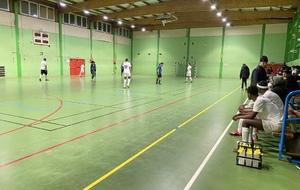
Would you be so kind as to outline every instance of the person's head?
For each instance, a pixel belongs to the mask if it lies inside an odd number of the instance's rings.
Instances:
[[[283,76],[275,75],[277,76],[270,77],[270,83],[273,85],[271,86],[275,86],[279,84],[283,83]]]
[[[46,61],[46,58],[42,59],[45,61]]]
[[[284,79],[288,78],[291,74],[291,71],[289,70],[283,70],[283,77]]]
[[[258,96],[258,88],[255,86],[249,86],[247,89],[247,95],[249,100],[252,100]]]
[[[268,83],[265,81],[259,81],[256,86],[258,90],[259,95],[261,95],[265,93],[268,89]]]
[[[127,63],[128,59],[128,58],[126,58],[125,60]]]
[[[93,59],[90,59],[90,63],[94,62],[93,61]]]
[[[159,64],[162,66],[165,64],[162,62]]]
[[[266,56],[262,56],[260,59],[260,64],[259,65],[263,67],[264,68],[265,68],[268,62],[268,57]]]

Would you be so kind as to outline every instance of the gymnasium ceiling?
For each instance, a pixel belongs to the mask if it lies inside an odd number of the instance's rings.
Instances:
[[[289,23],[297,13],[297,8],[300,4],[300,0],[60,0],[68,6],[61,7],[58,0],[31,0],[43,4],[47,3],[57,6],[61,13],[73,13],[83,15],[83,10],[89,10],[89,17],[91,21],[103,21],[118,25],[117,21],[122,20],[122,26],[130,28],[132,24],[136,26],[133,30],[139,30],[144,27],[148,30],[165,30],[172,29],[195,28],[218,27],[225,26],[226,22],[222,22],[222,18],[226,18],[232,27],[237,26],[268,24]],[[211,10],[212,4],[216,4],[216,10]],[[217,11],[222,13],[222,17],[217,17]],[[104,20],[103,16],[107,16],[108,20]]]

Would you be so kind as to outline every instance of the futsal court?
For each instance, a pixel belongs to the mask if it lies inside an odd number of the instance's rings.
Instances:
[[[90,76],[82,77],[75,76],[53,77],[49,76],[49,81],[42,80],[40,83],[37,78],[0,78],[1,93],[0,102],[1,107],[0,132],[0,190],[7,190],[134,190],[215,190],[240,189],[247,190],[260,189],[289,190],[298,188],[299,171],[293,164],[277,160],[279,140],[270,134],[259,133],[259,143],[263,145],[263,166],[262,170],[236,165],[236,153],[231,152],[240,138],[231,136],[227,133],[235,129],[238,123],[230,119],[237,111],[237,107],[246,101],[246,91],[240,91],[240,79],[193,78],[193,83],[185,83],[185,77],[163,76],[162,85],[155,84],[156,76],[145,76],[133,75],[130,88],[123,89],[123,83],[120,75],[97,76],[96,81],[92,82]]]

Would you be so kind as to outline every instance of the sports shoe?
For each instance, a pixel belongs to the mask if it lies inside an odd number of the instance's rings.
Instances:
[[[38,80],[41,81],[41,79]]]
[[[238,149],[236,148],[232,148],[232,152],[237,153]]]
[[[296,168],[300,170],[300,164],[298,164],[297,166],[296,164]]]
[[[49,81],[49,79],[45,79],[45,81]]]
[[[235,136],[242,136],[242,133],[238,132],[237,128],[236,130],[229,132],[230,135]]]

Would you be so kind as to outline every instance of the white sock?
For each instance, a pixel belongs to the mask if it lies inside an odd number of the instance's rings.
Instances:
[[[124,87],[126,87],[126,79],[124,79]]]
[[[238,124],[238,128],[237,129],[239,133],[242,133],[242,124],[244,119],[240,119]]]
[[[252,137],[253,131],[257,128],[250,127],[249,129],[248,142],[252,142],[253,140],[253,135]]]
[[[250,142],[248,141],[249,135],[249,128],[245,127],[242,127],[242,141],[246,142]]]
[[[192,77],[189,77],[191,81],[192,81]]]
[[[130,86],[130,83],[131,79],[129,77],[127,84],[127,86]]]

